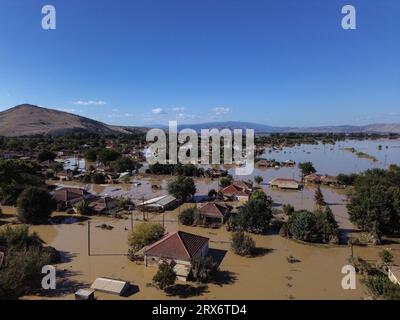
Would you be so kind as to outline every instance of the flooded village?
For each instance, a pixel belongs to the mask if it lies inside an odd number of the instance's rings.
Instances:
[[[357,176],[368,170],[381,169],[399,173],[400,155],[400,139],[384,137],[375,139],[344,139],[329,143],[322,142],[273,145],[258,140],[255,170],[250,176],[235,176],[235,165],[148,165],[145,160],[146,144],[140,140],[127,142],[117,138],[72,140],[73,147],[50,151],[55,142],[38,138],[36,151],[28,153],[23,148],[9,147],[19,139],[2,140],[0,173],[14,186],[32,180],[26,175],[38,175],[55,205],[48,218],[37,221],[21,220],[23,201],[7,195],[6,187],[2,185],[0,229],[28,226],[29,234],[37,233],[45,246],[57,251],[55,262],[57,282],[55,290],[33,290],[21,293],[21,299],[76,299],[78,294],[99,299],[305,299],[361,299],[382,298],[365,285],[366,265],[382,269],[386,278],[391,273],[394,283],[399,282],[400,246],[396,230],[388,232],[359,227],[349,215],[349,205]],[[357,271],[355,287],[343,289],[344,268],[352,264]],[[13,253],[7,251],[7,242],[0,237],[3,266]],[[7,170],[12,167],[24,177],[7,177]],[[390,257],[387,268],[381,268],[383,252]],[[26,144],[31,140],[22,138],[18,144]],[[173,273],[173,281],[168,279],[168,270]],[[120,282],[120,292],[105,287],[118,287]],[[358,152],[349,152],[350,147]]]

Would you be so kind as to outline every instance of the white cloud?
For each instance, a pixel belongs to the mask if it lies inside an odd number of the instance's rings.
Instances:
[[[79,101],[75,101],[73,104],[77,105],[90,106],[88,105],[98,106],[104,105],[108,104],[104,101],[100,100],[77,100]]]
[[[172,109],[174,110],[173,111],[182,113],[183,112],[185,111],[185,107],[176,107]]]
[[[155,108],[151,110],[152,113],[157,115],[162,114],[166,114],[165,110],[164,110],[161,108]]]
[[[230,112],[231,110],[230,108],[226,107],[217,107],[213,109],[215,115],[217,116],[221,116],[226,114]]]

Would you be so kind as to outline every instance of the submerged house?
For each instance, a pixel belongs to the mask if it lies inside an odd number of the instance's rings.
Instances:
[[[334,185],[337,185],[338,183],[337,178],[333,176],[325,175],[320,175],[315,173],[311,173],[313,174],[306,175],[303,179],[305,183],[314,184]]]
[[[288,189],[297,190],[300,188],[300,184],[295,180],[293,179],[275,178],[269,182],[269,184],[271,188]]]
[[[86,200],[90,199],[94,197],[91,193],[85,190],[80,188],[67,187],[63,187],[59,189],[58,189],[53,192],[53,197],[57,202],[64,203],[65,207],[69,207],[81,201],[82,200]]]
[[[136,206],[139,210],[144,210],[152,212],[163,212],[167,210],[175,208],[178,203],[177,199],[174,197],[170,195],[165,195],[163,196],[157,197],[146,201],[137,203]]]
[[[230,185],[222,189],[221,192],[223,196],[226,200],[240,201],[243,202],[248,201],[252,191],[252,187],[251,183],[243,181],[235,181]]]
[[[200,213],[200,215],[203,220],[203,224],[209,224],[218,223],[223,224],[227,219],[229,215],[230,211],[230,207],[223,203],[209,202],[202,205],[198,208]]]
[[[111,214],[115,213],[117,210],[117,203],[115,199],[105,196],[107,197],[99,197],[90,202],[89,206],[93,213],[96,214],[100,215]]]
[[[161,263],[165,261],[169,263],[172,261],[176,262],[174,269],[177,275],[177,280],[186,281],[190,271],[192,259],[196,257],[203,257],[208,254],[209,242],[209,238],[204,237],[180,231],[172,233],[168,234],[158,241],[151,245],[143,249],[145,267],[150,266],[156,267]]]

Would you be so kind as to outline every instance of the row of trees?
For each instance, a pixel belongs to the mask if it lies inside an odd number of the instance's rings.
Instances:
[[[203,168],[195,166],[194,164],[180,164],[182,163],[174,164],[163,164],[157,163],[149,166],[149,167],[146,171],[147,173],[159,175],[180,175],[188,177],[199,177],[205,175],[205,171]]]
[[[328,243],[332,243],[339,244],[339,232],[338,225],[332,212],[329,206],[327,206],[323,209],[318,209],[314,212],[312,212],[305,210],[296,211],[290,215],[287,224],[284,224],[280,233],[284,236],[307,242]]]

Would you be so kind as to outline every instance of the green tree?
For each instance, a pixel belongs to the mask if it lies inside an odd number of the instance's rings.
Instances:
[[[314,167],[312,162],[303,162],[298,164],[299,167],[303,176],[309,175],[309,174],[317,172],[316,171],[316,169]]]
[[[29,187],[22,192],[17,201],[17,213],[19,220],[25,223],[30,223],[34,224],[46,222],[49,217],[56,207],[56,202],[47,191],[41,188],[33,187]]]
[[[253,254],[255,249],[255,243],[251,236],[250,236],[246,234],[242,231],[239,231],[232,234],[232,242],[231,246],[234,253],[239,255],[242,256],[249,256]]]
[[[317,220],[316,229],[316,233],[319,233],[321,241],[325,243],[330,242],[337,243],[338,245],[339,239],[339,230],[337,222],[331,209],[329,206],[325,206],[324,211],[317,211],[316,214]]]
[[[192,178],[188,177],[178,176],[173,180],[168,183],[168,192],[175,197],[183,201],[185,201],[190,197],[194,195],[196,191],[196,187],[194,182]]]
[[[192,207],[190,208],[185,209],[179,214],[178,218],[180,223],[184,225],[189,225],[187,226],[193,225],[195,220],[196,214],[200,214],[198,213],[198,209],[196,207]]]
[[[389,250],[385,249],[381,251],[380,250],[379,255],[380,259],[383,266],[386,267],[390,266],[394,261],[394,257],[392,253]]]
[[[253,192],[250,197],[251,200],[260,200],[265,202],[269,205],[272,205],[272,201],[271,197],[270,197],[262,190],[258,189]]]
[[[44,187],[45,185],[44,180],[36,174],[39,171],[37,166],[30,162],[18,160],[0,160],[0,200],[1,204],[6,205],[15,205],[17,199],[21,193],[24,189],[30,186]]]
[[[392,234],[400,231],[400,172],[396,171],[387,171],[380,169],[373,169],[359,175],[356,180],[354,185],[354,189],[350,196],[350,200],[347,206],[351,222],[355,224],[364,231],[367,231],[379,237],[382,234]]]
[[[145,246],[149,245],[157,241],[163,237],[165,230],[160,224],[156,223],[141,223],[139,224],[135,224],[133,229],[128,237],[128,242],[134,251],[137,251],[141,249]]]
[[[304,241],[311,241],[315,239],[315,228],[317,221],[316,216],[311,212],[305,210],[299,211],[292,214],[289,218],[287,227],[289,233],[293,238]]]
[[[219,183],[221,188],[224,188],[230,185],[231,183],[232,185],[233,179],[231,175],[227,175],[227,176],[220,178],[220,179]]]
[[[206,282],[213,279],[216,274],[218,270],[218,265],[213,259],[211,256],[199,256],[192,258],[191,264],[190,277],[191,278],[195,281],[200,282]]]
[[[258,199],[251,199],[240,208],[238,214],[232,215],[228,221],[228,230],[239,231],[245,231],[253,233],[264,233],[268,226],[272,217],[272,211],[271,204],[262,200]]]
[[[19,226],[5,226],[0,229],[0,247],[6,248],[6,256],[0,269],[0,300],[7,299],[16,299],[22,295],[31,294],[39,288],[43,276],[41,272],[43,266],[53,263],[52,258],[54,255],[54,250],[49,250],[50,247],[43,247],[43,242],[36,233],[29,233],[29,228],[24,224]]]
[[[91,149],[87,150],[84,154],[84,157],[87,161],[94,162],[97,160],[97,150],[95,149]]]
[[[138,164],[133,160],[127,157],[122,157],[114,161],[110,162],[110,166],[114,171],[119,172],[123,172],[130,171],[134,170],[137,166]]]
[[[92,212],[88,201],[84,200],[80,200],[76,205],[75,208],[77,212],[78,213],[82,215],[90,215],[91,213]]]
[[[262,183],[263,182],[263,178],[260,176],[256,176],[255,175],[254,180],[258,185]]]
[[[97,160],[104,164],[107,164],[120,158],[121,156],[122,155],[118,152],[114,150],[105,149],[101,149],[97,154]]]
[[[176,278],[176,273],[174,270],[174,265],[176,264],[172,263],[174,262],[168,263],[164,261],[159,265],[158,270],[153,279],[154,282],[159,289],[164,290],[169,287],[175,284]]]

